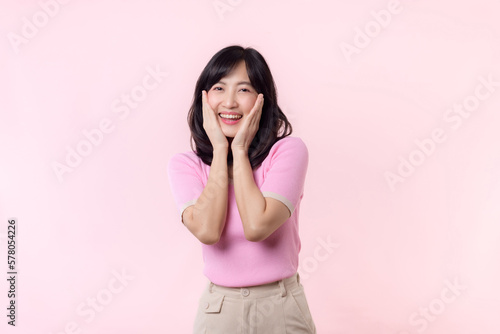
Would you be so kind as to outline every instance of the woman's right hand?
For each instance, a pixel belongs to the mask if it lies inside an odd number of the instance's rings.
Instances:
[[[217,147],[223,147],[228,148],[229,144],[227,139],[222,130],[218,120],[218,116],[208,103],[207,98],[207,92],[204,90],[202,90],[202,99],[203,121],[203,127],[209,138],[214,149]]]

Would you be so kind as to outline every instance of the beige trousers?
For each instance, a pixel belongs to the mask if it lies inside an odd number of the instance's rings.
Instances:
[[[296,272],[293,276],[269,284],[247,287],[235,288],[220,286],[210,282],[204,290],[200,299],[193,329],[193,334],[316,334],[316,328],[309,309],[303,286],[300,282],[300,275]]]

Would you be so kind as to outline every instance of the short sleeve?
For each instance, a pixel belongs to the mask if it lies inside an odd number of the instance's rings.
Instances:
[[[263,183],[260,189],[264,197],[270,197],[278,200],[284,203],[290,211],[291,216],[303,195],[305,181],[308,165],[309,157],[308,150],[304,142],[299,137],[285,137],[277,142],[271,149],[270,153],[270,159],[265,174]]]
[[[182,215],[183,211],[188,207],[195,204],[198,197],[202,194],[204,187],[201,176],[201,168],[198,162],[188,154],[184,153],[178,153],[169,160],[167,169],[170,186],[175,202],[177,208],[180,215],[181,221],[183,224]]]

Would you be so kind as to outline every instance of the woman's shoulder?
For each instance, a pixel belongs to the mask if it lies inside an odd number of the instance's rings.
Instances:
[[[273,164],[277,160],[288,162],[285,161],[289,160],[295,162],[299,160],[307,161],[309,154],[306,144],[300,137],[291,136],[287,136],[280,139],[274,143],[270,150],[268,155],[262,164],[265,165]]]
[[[271,151],[286,150],[291,150],[295,151],[299,150],[303,150],[307,151],[307,146],[305,142],[304,142],[302,138],[293,136],[287,136],[279,140],[272,146]]]
[[[196,167],[200,168],[202,164],[202,160],[198,157],[196,153],[192,151],[187,151],[183,152],[179,152],[174,154],[170,159],[168,163],[169,166],[180,165],[187,165],[192,167]]]

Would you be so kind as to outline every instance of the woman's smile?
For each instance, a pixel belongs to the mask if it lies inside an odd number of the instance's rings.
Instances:
[[[219,113],[219,116],[224,123],[230,125],[232,125],[238,123],[239,121],[243,116],[239,114],[232,112],[230,113]]]

